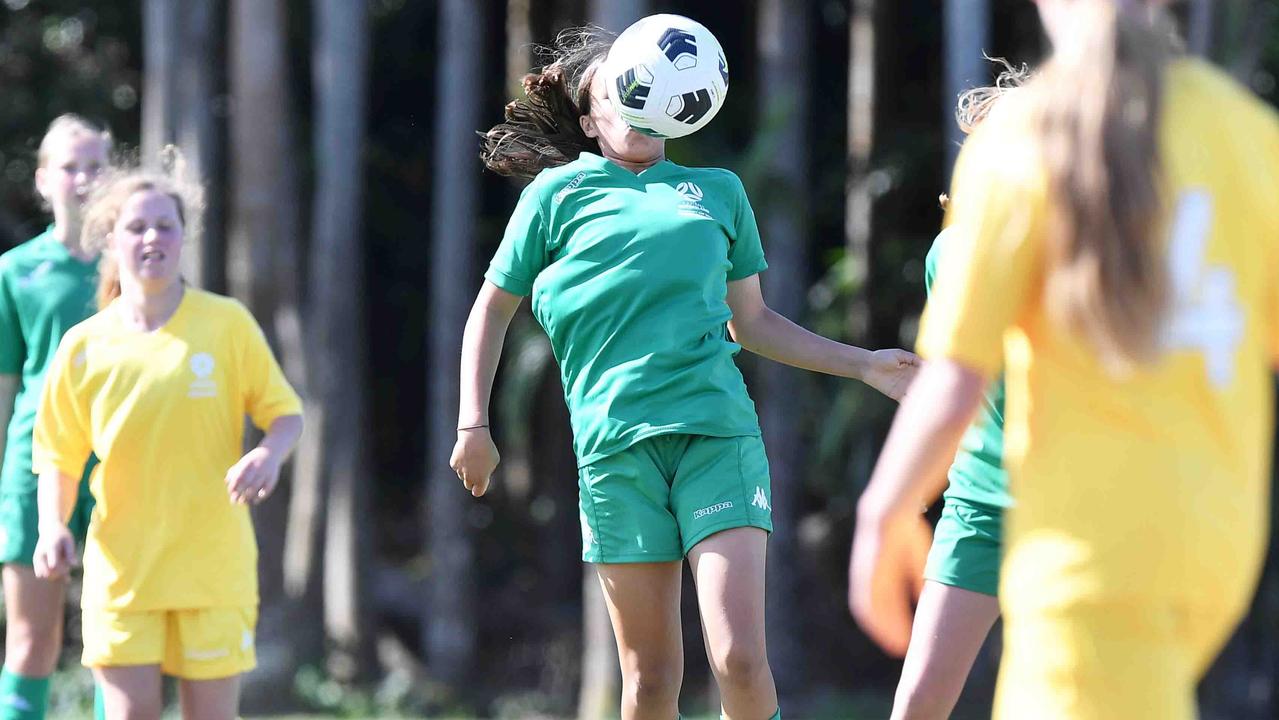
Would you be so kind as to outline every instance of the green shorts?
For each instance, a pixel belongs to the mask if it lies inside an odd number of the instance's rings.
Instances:
[[[999,508],[975,505],[947,499],[936,527],[924,574],[924,579],[992,596],[997,596],[1001,555],[1003,513]]]
[[[583,538],[583,561],[597,563],[662,562],[680,560],[700,541],[717,532],[738,527],[756,527],[771,532],[771,490],[768,463],[760,436],[721,437],[681,434],[668,434],[645,439],[622,451],[579,469],[580,514]]]
[[[0,564],[12,563],[32,566],[38,535],[37,491],[32,490],[28,492],[0,492]],[[87,487],[87,481],[82,478],[75,507],[68,525],[79,544],[84,544],[94,504],[94,500]]]

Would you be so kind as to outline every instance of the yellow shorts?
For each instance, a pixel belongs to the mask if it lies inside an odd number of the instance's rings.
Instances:
[[[131,612],[118,612],[99,610],[84,610],[82,623],[83,643],[82,664],[88,667],[144,665],[160,664],[164,674],[190,680],[207,680],[234,676],[252,669],[256,664],[254,635],[257,618],[257,607]]]
[[[1062,610],[1005,613],[1004,650],[995,700],[994,720],[1131,720],[1135,718],[1158,718],[1162,720],[1192,720],[1197,717],[1195,687],[1243,614],[1227,607],[1188,609],[1184,606],[1155,602],[1127,605],[1098,603]]]

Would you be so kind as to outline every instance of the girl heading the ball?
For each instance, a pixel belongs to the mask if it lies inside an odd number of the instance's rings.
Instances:
[[[450,461],[467,490],[483,496],[500,458],[489,431],[489,402],[504,335],[523,296],[531,296],[533,313],[550,337],[569,406],[577,458],[584,561],[594,564],[609,608],[623,673],[623,719],[676,719],[683,668],[680,610],[681,567],[687,557],[695,579],[708,655],[721,694],[723,714],[734,720],[764,720],[781,715],[765,651],[764,582],[766,540],[772,526],[769,471],[755,409],[733,357],[742,348],[793,366],[862,380],[894,398],[901,396],[917,368],[913,354],[898,350],[867,351],[816,336],[770,310],[761,297],[758,275],[766,266],[755,219],[740,180],[726,169],[682,167],[665,159],[664,140],[635,132],[619,116],[609,98],[602,68],[612,39],[590,28],[561,33],[551,63],[524,79],[525,97],[506,106],[506,121],[486,133],[482,159],[495,172],[534,179],[523,192],[468,320],[463,341],[458,438]]]

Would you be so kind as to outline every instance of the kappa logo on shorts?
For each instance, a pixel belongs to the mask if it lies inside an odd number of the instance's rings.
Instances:
[[[751,503],[754,506],[768,512],[771,512],[771,507],[768,501],[766,494],[761,486],[757,486],[753,499]]]
[[[693,514],[692,519],[697,520],[706,516],[718,513],[724,510],[731,509],[735,505],[730,501],[726,501],[696,510]]]
[[[192,373],[196,375],[196,379],[191,383],[187,397],[198,398],[216,397],[217,393],[217,384],[211,377],[215,368],[214,358],[208,353],[200,352],[191,356],[189,363]]]

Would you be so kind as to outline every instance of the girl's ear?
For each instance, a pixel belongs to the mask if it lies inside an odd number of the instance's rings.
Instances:
[[[589,115],[583,115],[579,117],[579,122],[582,130],[588,138],[598,138],[598,133],[594,122]]]
[[[45,186],[47,178],[47,170],[43,167],[36,168],[34,179],[34,185],[38,193],[43,199],[48,200],[48,194],[46,191]]]

